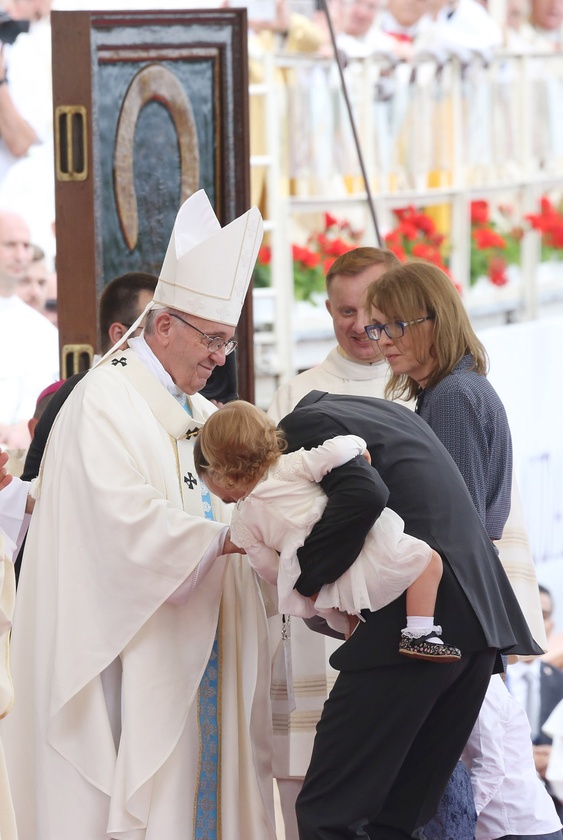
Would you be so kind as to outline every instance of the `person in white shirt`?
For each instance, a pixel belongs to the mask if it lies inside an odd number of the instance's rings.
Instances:
[[[55,221],[52,81],[51,66],[51,31],[50,20],[51,0],[14,0],[14,15],[31,21],[29,31],[19,35],[6,56],[0,53],[0,207],[21,214],[31,227],[33,240],[46,252],[50,268],[55,252],[53,225]]]
[[[17,293],[18,282],[25,274],[32,259],[29,228],[23,218],[13,213],[0,211],[0,442],[13,449],[26,448],[30,441],[27,422],[33,414],[38,395],[47,385],[59,379],[59,362],[58,331],[49,321],[21,300]]]
[[[537,775],[529,748],[530,727],[524,710],[508,691],[500,675],[494,675],[491,679],[480,713],[462,756],[470,774],[477,813],[476,840],[548,840],[560,840],[562,826],[550,797]]]

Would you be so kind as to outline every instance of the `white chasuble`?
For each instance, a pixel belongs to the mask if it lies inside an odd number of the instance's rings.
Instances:
[[[11,710],[13,703],[13,687],[10,672],[10,634],[15,598],[15,574],[12,560],[16,547],[12,540],[0,529],[0,719],[4,718]],[[5,840],[17,840],[17,832],[8,776],[6,768],[1,740],[0,741],[0,839]]]
[[[257,580],[241,555],[220,556],[199,579],[185,606],[167,600],[194,571],[229,519],[229,510],[213,497],[215,522],[204,519],[200,487],[193,484],[193,437],[187,438],[216,409],[198,394],[191,399],[192,419],[131,351],[119,352],[90,373],[76,387],[58,416],[46,450],[22,570],[14,626],[12,657],[16,704],[5,725],[5,744],[21,840],[79,837],[83,840],[193,840],[194,806],[200,772],[198,690],[219,624],[219,707],[221,718],[219,781],[219,840],[262,840],[274,837],[270,785],[269,676],[265,612]],[[117,662],[121,671],[121,730],[116,744],[107,703],[108,667]]]

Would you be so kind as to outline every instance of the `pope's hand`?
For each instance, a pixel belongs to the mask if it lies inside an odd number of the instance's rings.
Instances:
[[[239,547],[231,540],[230,535],[230,530],[229,530],[223,546],[222,554],[238,553],[242,554],[246,553],[244,549]]]

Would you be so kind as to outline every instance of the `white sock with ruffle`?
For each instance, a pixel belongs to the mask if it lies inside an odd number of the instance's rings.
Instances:
[[[434,616],[407,616],[407,624],[405,631],[414,638],[419,638],[433,632],[437,634],[441,633],[441,627],[434,625]],[[426,640],[430,643],[437,644],[444,644],[438,635],[434,635]]]

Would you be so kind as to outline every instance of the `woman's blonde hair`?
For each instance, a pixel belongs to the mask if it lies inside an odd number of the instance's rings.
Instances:
[[[287,445],[283,433],[263,411],[243,400],[229,402],[209,417],[199,432],[194,450],[195,467],[199,474],[205,476],[206,471],[210,475],[211,479],[226,489],[253,484],[257,478],[277,460]]]
[[[433,387],[451,372],[466,354],[471,354],[474,360],[471,369],[485,376],[488,370],[488,357],[485,349],[472,328],[469,318],[458,292],[449,277],[435,265],[422,261],[412,261],[386,272],[369,286],[367,293],[367,305],[369,309],[378,308],[389,320],[412,321],[424,315],[432,316],[432,332],[434,367],[425,384],[425,388]],[[399,397],[414,398],[419,390],[419,384],[406,374],[391,374],[385,393],[387,397]],[[425,350],[424,334],[417,324],[408,327],[417,358],[422,364]]]

